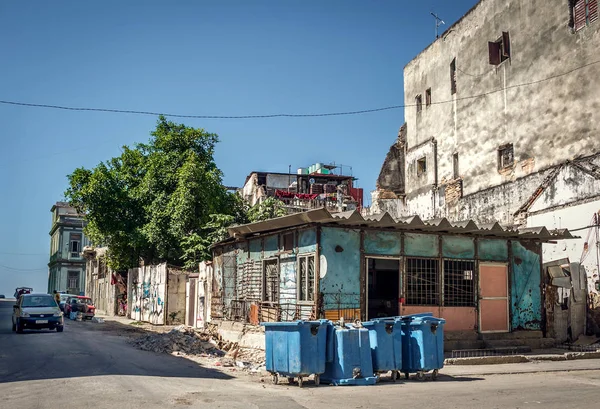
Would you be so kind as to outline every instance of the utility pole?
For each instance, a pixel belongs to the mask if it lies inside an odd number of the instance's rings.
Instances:
[[[439,37],[439,33],[438,33],[440,24],[441,25],[446,23],[445,22],[433,12],[429,13],[434,17],[435,21],[435,35],[437,40]]]

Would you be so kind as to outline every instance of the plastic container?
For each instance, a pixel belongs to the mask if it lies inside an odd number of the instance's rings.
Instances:
[[[327,360],[325,372],[321,375],[321,379],[325,382],[336,385],[372,385],[376,383],[376,378],[373,371],[369,332],[366,328],[348,326],[338,327],[330,326],[329,330],[327,346]]]
[[[318,387],[320,380],[320,376],[325,370],[325,366],[327,342],[327,329],[332,324],[327,320],[313,321],[275,322],[261,323],[265,328],[265,342],[266,370],[271,373],[273,383],[278,384],[280,376],[287,377],[290,382],[297,378],[299,387],[303,386],[304,378],[315,374],[315,383]]]
[[[370,347],[374,373],[379,377],[378,375],[391,371],[391,378],[394,382],[398,377],[399,372],[402,368],[402,321],[399,317],[393,320],[387,319],[382,320],[378,319],[361,324],[369,331]]]
[[[420,315],[407,316],[402,318],[402,330],[403,334],[402,349],[402,371],[408,380],[410,373],[416,373],[417,379],[422,380],[425,378],[425,373],[432,371],[431,378],[435,380],[444,363],[444,319]]]

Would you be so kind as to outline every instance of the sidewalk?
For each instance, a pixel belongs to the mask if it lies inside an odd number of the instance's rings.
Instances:
[[[587,359],[563,361],[535,361],[516,363],[493,364],[483,365],[446,365],[440,372],[441,375],[456,376],[471,376],[521,374],[532,373],[554,372],[600,370],[600,359]]]

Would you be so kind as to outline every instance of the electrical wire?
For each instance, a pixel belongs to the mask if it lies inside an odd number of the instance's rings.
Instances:
[[[18,268],[2,265],[0,265],[0,268],[11,271],[27,272],[44,271],[46,271],[38,268],[34,269],[26,269]]]
[[[165,113],[151,111],[127,110],[108,108],[74,107],[48,104],[42,104],[4,100],[0,100],[0,104],[18,106],[43,108],[72,111],[82,111],[125,114],[145,115],[156,116],[162,115],[174,118],[215,119],[255,119],[278,118],[286,117],[291,118],[319,117],[342,116],[356,115],[379,112],[417,106],[417,104],[395,105],[361,110],[321,113],[296,114],[290,113],[282,113],[255,115],[192,115]],[[431,102],[431,105],[437,105],[478,98],[511,89],[530,86],[565,76],[582,69],[593,65],[600,64],[600,59],[583,65],[562,73],[538,80],[509,86],[493,90],[480,94],[443,101]]]

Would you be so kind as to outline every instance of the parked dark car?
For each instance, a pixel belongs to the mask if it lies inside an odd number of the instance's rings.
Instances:
[[[77,295],[71,294],[60,293],[60,301],[59,306],[60,310],[64,313],[65,311],[64,307],[69,297],[77,297]]]
[[[6,298],[4,294],[0,294],[0,299],[5,299]]]
[[[91,298],[84,296],[73,296],[68,298],[64,306],[64,314],[69,316],[71,312],[81,312],[84,319],[92,319],[95,315],[95,311],[96,309]]]

